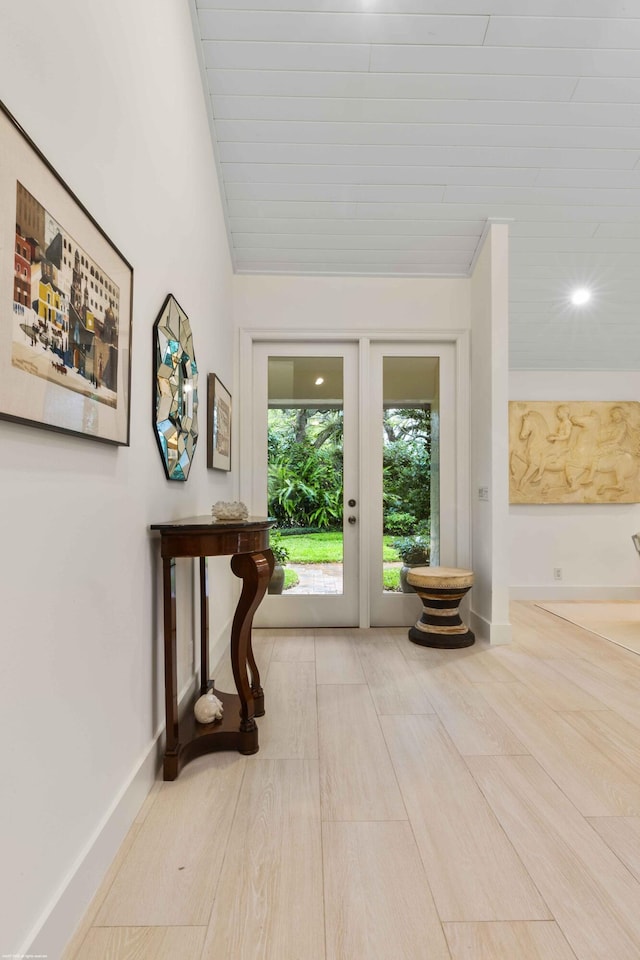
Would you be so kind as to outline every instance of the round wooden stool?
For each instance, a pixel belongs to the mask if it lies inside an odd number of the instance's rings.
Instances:
[[[422,566],[412,568],[408,571],[407,580],[414,588],[423,603],[422,616],[408,632],[409,639],[420,645],[442,648],[459,648],[472,645],[475,641],[475,635],[462,621],[459,615],[458,608],[460,601],[473,584],[473,571],[455,568]]]

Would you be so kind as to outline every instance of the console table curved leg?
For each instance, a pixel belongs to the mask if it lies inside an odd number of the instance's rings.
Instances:
[[[249,668],[250,682],[254,703],[254,717],[261,717],[265,715],[264,700],[264,692],[261,686],[259,672],[253,651],[251,641],[247,653],[247,663]]]
[[[165,696],[166,736],[165,759],[165,779],[174,779],[177,774],[179,747],[179,725],[177,679],[176,634],[176,592],[175,573],[176,563],[175,558],[163,557],[163,601],[164,637]]]
[[[251,631],[250,629],[247,658],[250,674],[250,683],[253,694],[254,704],[254,717],[261,717],[265,715],[264,700],[264,692],[260,682],[260,675],[253,651],[252,644]],[[264,553],[269,564],[269,575],[267,581],[267,587],[273,573],[275,562],[272,552],[269,550]],[[264,591],[262,591],[258,600],[258,605],[264,597]]]
[[[243,582],[242,592],[235,612],[231,634],[231,660],[233,673],[241,707],[240,733],[246,735],[240,748],[241,753],[255,753],[258,749],[257,726],[254,719],[256,714],[264,715],[264,695],[260,682],[260,678],[251,643],[251,634],[253,617],[266,592],[273,569],[274,563],[271,551],[267,550],[259,553],[237,554],[231,559],[231,569]],[[251,683],[249,679],[247,665],[251,673]]]

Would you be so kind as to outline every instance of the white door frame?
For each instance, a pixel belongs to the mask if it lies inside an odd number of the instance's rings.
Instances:
[[[389,343],[389,330],[380,329],[351,331],[329,329],[317,332],[294,329],[244,329],[239,330],[239,376],[237,381],[241,386],[234,401],[239,414],[239,495],[253,513],[254,502],[252,424],[254,397],[252,371],[254,343],[265,341],[281,342],[284,350],[287,342],[306,342],[347,341],[360,343],[359,370],[360,411],[367,408],[370,386],[369,368],[371,343],[379,341]],[[471,564],[470,401],[469,393],[470,369],[469,330],[436,330],[420,332],[415,330],[393,331],[393,343],[416,342],[423,344],[449,343],[454,345],[455,355],[455,485],[452,493],[455,499],[455,556],[440,558],[447,564],[469,568]],[[370,439],[361,428],[359,444],[360,518],[369,517],[371,509],[371,499],[365,479],[370,475]],[[369,601],[369,577],[362,575],[360,579],[360,628],[367,628],[370,624]],[[365,571],[369,568],[370,544],[368,523],[360,523],[360,571]]]

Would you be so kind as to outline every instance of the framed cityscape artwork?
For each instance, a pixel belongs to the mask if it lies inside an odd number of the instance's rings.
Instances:
[[[207,467],[227,471],[231,471],[231,396],[227,389],[215,374],[208,374],[208,419],[207,442]]]
[[[131,345],[133,269],[5,107],[0,101],[0,141],[4,147],[0,172],[0,418],[119,445],[129,444]]]

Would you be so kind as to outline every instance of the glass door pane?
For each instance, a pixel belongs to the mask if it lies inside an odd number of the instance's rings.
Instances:
[[[432,531],[437,529],[439,519],[438,484],[433,482],[433,461],[437,459],[437,409],[439,366],[438,358],[415,356],[383,356],[382,361],[382,502],[383,564],[381,578],[382,592],[414,592],[405,580],[407,567],[428,564],[432,542]]]
[[[277,527],[270,537],[277,556],[286,561],[282,596],[317,595],[341,595],[343,591],[343,509],[344,365],[342,356],[268,356],[268,515],[277,519]]]

